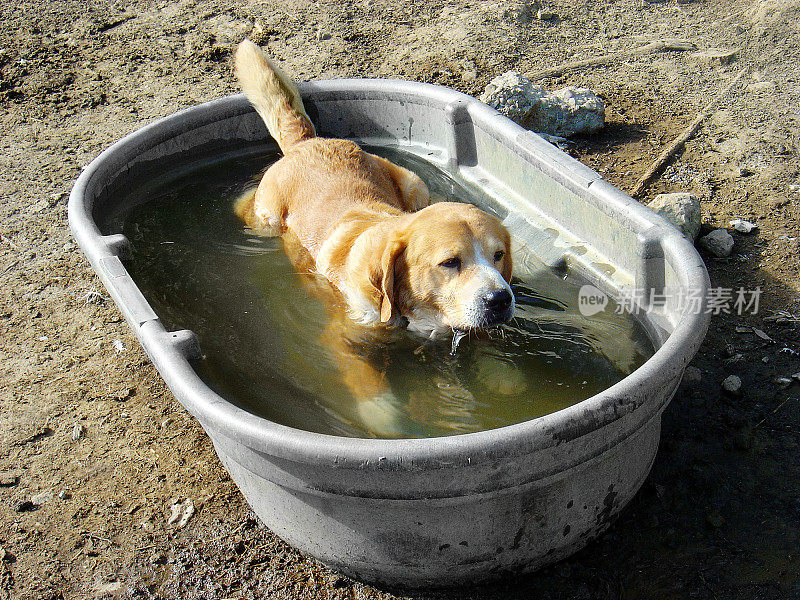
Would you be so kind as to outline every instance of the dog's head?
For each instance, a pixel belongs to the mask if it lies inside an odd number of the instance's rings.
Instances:
[[[470,205],[442,201],[410,215],[392,232],[380,257],[381,291],[380,319],[384,323],[397,316],[408,318],[410,330],[429,335],[454,330],[468,331],[472,329],[489,327],[507,322],[513,314],[514,298],[509,285],[512,269],[509,233],[498,219]]]

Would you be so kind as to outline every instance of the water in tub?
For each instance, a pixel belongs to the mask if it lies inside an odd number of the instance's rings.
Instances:
[[[637,320],[616,310],[613,301],[600,313],[585,318],[578,310],[578,291],[583,282],[572,273],[559,273],[541,264],[520,242],[514,244],[516,315],[511,323],[484,335],[427,342],[404,331],[383,337],[353,335],[351,326],[345,343],[331,343],[330,311],[314,288],[313,276],[295,272],[278,238],[265,238],[247,230],[231,211],[234,199],[257,178],[265,164],[263,154],[255,158],[240,158],[219,162],[145,188],[131,186],[131,208],[109,218],[103,225],[104,233],[123,232],[132,243],[127,268],[154,309],[169,329],[192,329],[198,336],[204,356],[193,364],[200,377],[221,396],[249,411],[282,424],[310,431],[353,437],[430,437],[474,432],[517,423],[566,408],[605,389],[633,371],[652,354],[652,346]],[[480,193],[414,156],[387,150],[391,159],[415,170],[427,183],[434,199],[481,202]],[[340,358],[334,355],[345,347],[380,375],[384,390],[369,400],[354,397]]]

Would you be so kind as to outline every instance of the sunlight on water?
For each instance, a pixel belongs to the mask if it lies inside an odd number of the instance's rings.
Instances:
[[[616,314],[613,302],[603,312],[586,319],[577,309],[580,279],[551,271],[517,243],[514,260],[520,267],[512,286],[517,300],[516,316],[509,325],[479,335],[428,341],[399,330],[378,340],[359,334],[357,326],[348,328],[344,339],[333,340],[329,312],[314,290],[320,284],[312,275],[295,273],[278,239],[258,236],[244,228],[232,212],[232,201],[257,178],[266,160],[249,158],[214,164],[145,194],[130,193],[138,207],[109,219],[103,226],[105,233],[123,232],[133,244],[127,265],[134,279],[168,329],[191,328],[198,336],[204,355],[194,366],[201,378],[227,400],[273,421],[305,430],[354,437],[427,437],[472,432],[513,424],[565,408],[609,387],[642,364],[652,353],[652,346],[638,323],[627,314]],[[470,189],[425,162],[393,151],[389,157],[417,171],[431,188],[433,198],[467,200],[478,198]],[[355,399],[346,383],[341,358],[335,355],[334,346],[373,365],[382,376],[382,388],[374,397]]]

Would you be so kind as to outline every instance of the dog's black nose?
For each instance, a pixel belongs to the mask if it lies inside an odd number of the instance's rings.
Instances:
[[[496,318],[500,317],[500,320],[504,320],[513,300],[511,293],[505,289],[492,292],[485,297],[485,303],[489,313]]]

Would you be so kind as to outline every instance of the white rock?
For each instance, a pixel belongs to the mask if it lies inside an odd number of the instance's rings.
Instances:
[[[38,213],[43,211],[49,208],[51,206],[47,200],[41,200],[34,204],[29,207],[29,211],[33,213]]]
[[[734,239],[728,232],[723,229],[717,229],[699,239],[699,245],[717,257],[726,257],[730,255],[734,245]]]
[[[568,87],[549,94],[542,86],[533,83],[515,71],[510,71],[492,79],[479,99],[524,127],[537,132],[566,137],[581,133],[591,133],[603,127],[605,115],[604,106],[600,98],[589,89]]]
[[[170,526],[174,524],[179,529],[185,526],[193,515],[195,511],[193,503],[191,499],[187,499],[183,502],[176,502],[170,506],[171,514],[167,522]]]
[[[726,392],[730,394],[737,395],[741,393],[742,383],[740,377],[733,375],[731,375],[722,382],[722,389]]]
[[[747,85],[747,89],[752,92],[772,91],[776,86],[775,81],[759,81]]]
[[[53,499],[53,493],[49,491],[45,491],[31,496],[30,500],[34,505],[39,506],[43,505]]]
[[[73,428],[71,435],[72,440],[75,441],[79,440],[83,435],[84,431],[84,427],[80,424],[76,423]]]
[[[730,225],[737,231],[743,233],[749,233],[754,230],[759,228],[758,226],[748,221],[743,220],[738,218],[730,221]]]
[[[679,192],[680,193],[658,194],[648,206],[678,228],[685,237],[693,242],[699,233],[701,224],[701,212],[699,200],[689,193]]]
[[[724,65],[733,62],[738,57],[739,49],[737,48],[728,49],[720,48],[709,48],[690,55],[693,60],[700,63]]]

